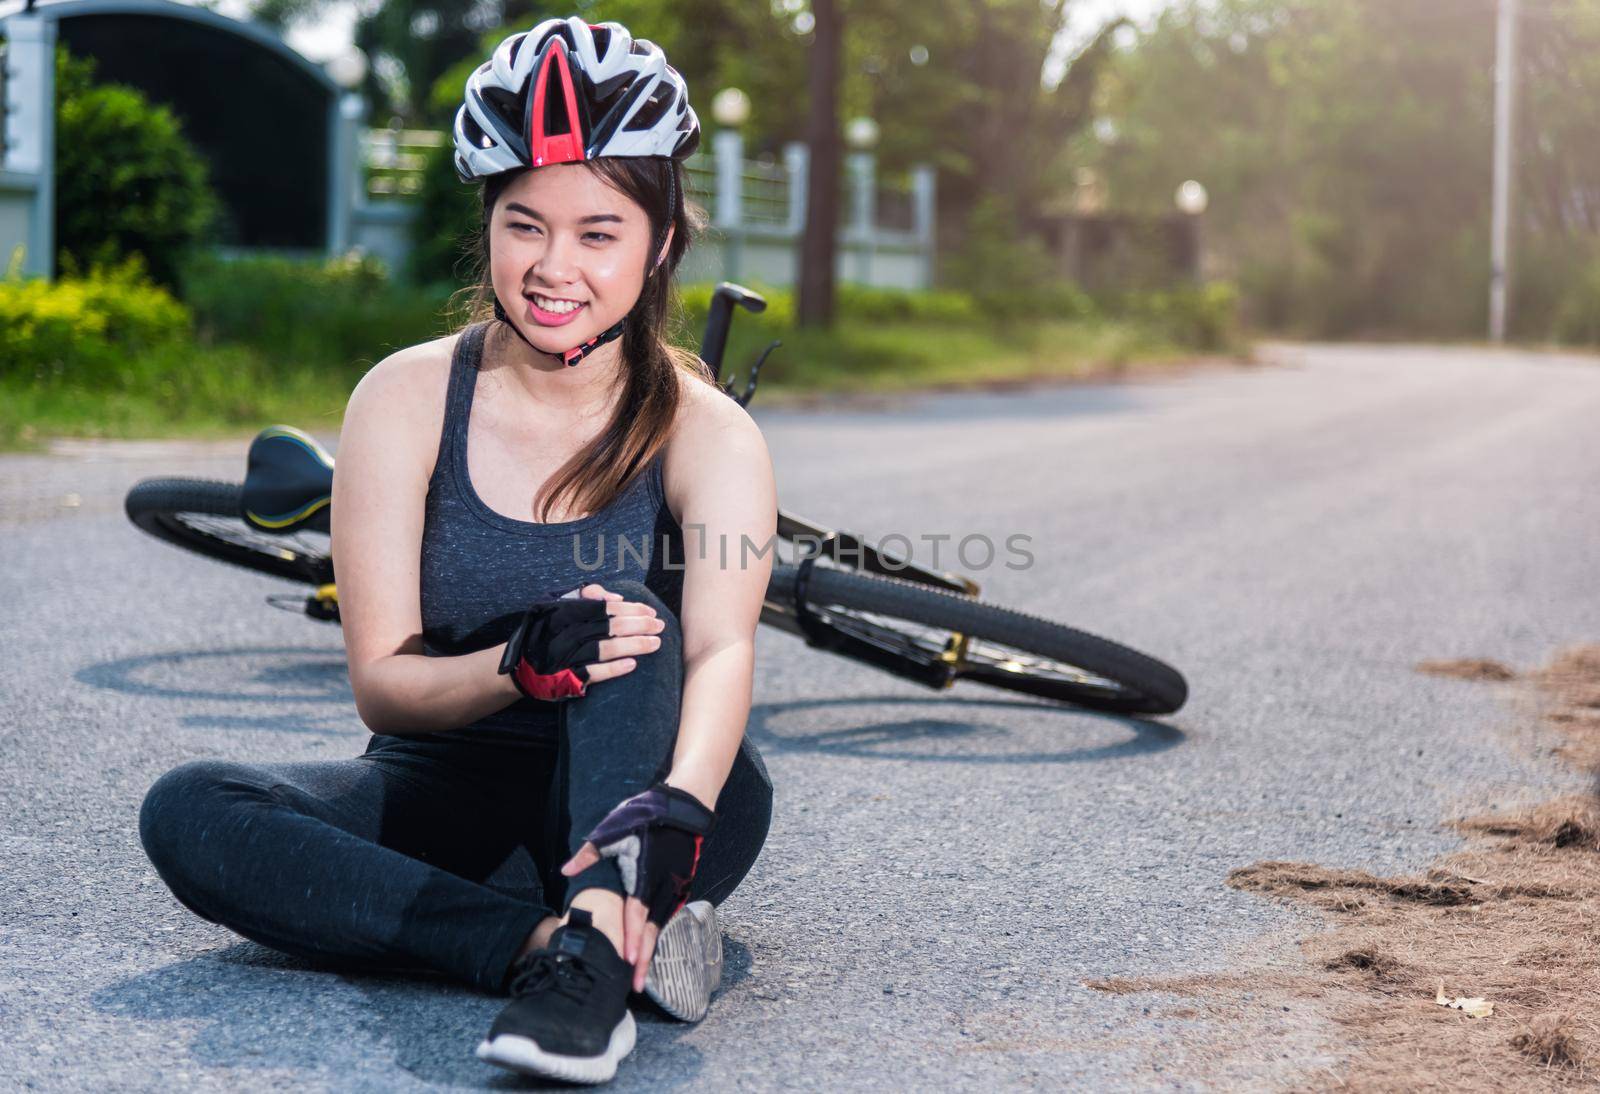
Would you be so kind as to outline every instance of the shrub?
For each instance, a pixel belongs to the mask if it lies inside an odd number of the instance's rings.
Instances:
[[[969,325],[985,319],[984,303],[971,294],[956,290],[916,290],[875,287],[841,282],[836,289],[836,318],[842,322],[879,323],[919,323],[941,325]],[[1093,303],[1076,288],[1062,283],[1043,287],[1026,298],[1029,313],[1044,318],[1083,318],[1093,313]],[[752,285],[769,303],[766,311],[757,316],[741,312],[734,326],[740,328],[755,326],[774,331],[794,328],[796,299],[792,289]],[[703,327],[715,286],[712,282],[681,285],[679,293],[686,320],[697,337]],[[1022,314],[1014,301],[1007,314]]]
[[[93,84],[93,61],[71,59],[64,50],[57,50],[56,221],[58,257],[64,271],[70,274],[92,266],[113,264],[132,254],[142,255],[154,280],[172,286],[181,254],[201,238],[218,207],[209,186],[207,164],[182,136],[178,121],[167,108],[151,104],[140,92],[124,86]]]
[[[1098,317],[1100,310],[1090,295],[1074,284],[1064,281],[1054,280],[1015,290],[1010,299],[993,313],[1004,319],[1025,318],[1075,320],[1091,320]]]
[[[115,386],[129,381],[131,362],[145,352],[185,344],[191,320],[188,311],[163,288],[150,283],[137,256],[116,267],[93,267],[87,276],[62,278],[54,282],[11,275],[0,281],[0,378],[19,378],[47,382],[65,381],[89,387]]]
[[[912,290],[880,288],[848,283],[838,285],[837,308],[840,318],[870,322],[913,321],[946,324],[963,324],[973,322],[980,318],[980,310],[972,295],[963,292],[947,290]]]
[[[1230,349],[1239,343],[1238,292],[1230,282],[1212,282],[1166,290],[1127,293],[1118,298],[1111,309],[1114,314],[1147,324],[1163,337],[1180,346],[1211,352]]]
[[[470,249],[481,224],[480,187],[462,183],[454,171],[452,141],[447,141],[427,154],[416,202],[418,214],[412,224],[412,250],[408,276],[419,284],[447,283],[454,287],[470,281]],[[448,132],[462,99],[464,86],[483,56],[490,54],[499,42],[502,31],[492,30],[484,33],[478,49],[455,63],[434,81],[427,98],[427,118],[439,122]]]
[[[1067,282],[1047,282],[1015,294],[1001,307],[992,307],[992,301],[956,290],[899,290],[840,284],[837,311],[839,321],[861,325],[906,323],[968,328],[998,319],[1014,326],[1053,321],[1093,323],[1106,319],[1125,319],[1146,328],[1151,334],[1177,346],[1211,352],[1234,348],[1240,341],[1237,289],[1230,283],[1217,282],[1157,291],[1127,292],[1104,297],[1098,303],[1077,287]],[[759,335],[763,342],[794,331],[794,298],[791,290],[756,287],[768,301],[768,309],[759,315],[739,314],[733,328],[748,346]],[[680,286],[681,317],[679,342],[697,349],[715,286],[709,282]]]
[[[1515,240],[1515,268],[1511,279],[1508,306],[1509,336],[1520,341],[1544,342],[1559,340],[1564,310],[1572,299],[1581,299],[1584,291],[1581,287],[1593,264],[1600,260],[1600,251],[1591,237],[1575,233],[1554,238],[1529,232]],[[1484,303],[1484,314],[1472,330],[1482,332],[1487,322],[1487,292],[1478,292],[1478,299]]]
[[[1569,283],[1561,298],[1554,321],[1554,336],[1560,342],[1579,345],[1600,345],[1600,260],[1594,260]]]
[[[1057,278],[1055,267],[1041,241],[1021,231],[1019,217],[1010,201],[998,195],[982,197],[970,214],[961,246],[948,257],[942,280],[970,293],[984,316],[997,321],[1038,314],[1044,303],[1039,296],[1042,288],[1054,285]]]
[[[342,258],[306,260],[267,255],[233,258],[210,255],[195,255],[181,271],[183,294],[194,312],[197,333],[205,344],[242,343],[256,348],[272,360],[298,365],[342,367],[374,361],[389,351],[433,337],[445,330],[441,312],[448,292],[392,285],[381,260],[353,253]]]
[[[792,290],[745,282],[745,286],[759,292],[766,300],[768,306],[763,313],[753,314],[739,310],[734,321],[734,328],[759,327],[763,329],[776,330],[792,328],[795,322],[794,297]],[[703,329],[715,288],[715,282],[681,284],[678,289],[678,297],[682,312],[682,318],[696,338],[696,346]]]

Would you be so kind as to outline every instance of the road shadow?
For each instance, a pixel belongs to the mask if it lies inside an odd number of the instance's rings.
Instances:
[[[86,665],[74,673],[74,679],[86,685],[138,696],[195,700],[221,700],[255,702],[353,702],[343,649],[309,650],[303,647],[240,647],[224,649],[172,650]],[[274,664],[266,661],[268,657],[283,659]]]
[[[351,730],[355,707],[343,648],[265,647],[240,646],[222,649],[170,650],[86,665],[73,674],[76,681],[84,685],[138,697],[183,702],[250,703],[297,709],[250,714],[216,712],[184,713],[176,719],[185,727],[221,730],[267,730],[326,735],[343,735]],[[328,710],[326,714],[305,711],[307,705]]]
[[[1182,730],[1150,719],[1016,700],[962,699],[958,704],[945,697],[913,697],[882,695],[815,699],[753,704],[746,733],[765,751],[815,753],[871,759],[970,764],[1059,764],[1092,762],[1150,754],[1175,747],[1188,739]],[[779,715],[880,704],[938,709],[933,716],[882,720],[869,719],[840,728],[786,732],[772,725]],[[1072,734],[1077,722],[1080,736],[1085,719],[1092,725],[1126,730],[1129,735],[1120,740],[1058,748],[1039,748],[1036,739],[1042,733]],[[978,722],[953,716],[977,707],[1026,712],[1030,717],[1026,727]]]
[[[336,1071],[354,1079],[385,1059],[417,1079],[444,1086],[489,1089],[537,1089],[553,1086],[479,1062],[472,1052],[508,999],[468,988],[443,975],[420,970],[370,971],[312,962],[243,940],[209,953],[128,977],[96,992],[90,999],[98,1011],[125,1020],[203,1022],[187,1046],[190,1058],[202,1066],[240,1070]],[[656,1090],[697,1084],[703,1061],[699,1050],[682,1039],[694,1027],[668,1018],[640,997],[631,1001],[640,1034],[623,1076]],[[742,942],[726,938],[724,986],[712,1008],[751,973],[752,954]],[[381,1045],[384,1056],[353,1063],[353,1043]]]

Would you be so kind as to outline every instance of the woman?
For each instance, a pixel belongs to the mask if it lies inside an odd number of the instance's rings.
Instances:
[[[471,77],[455,124],[456,168],[464,181],[483,181],[479,319],[454,335],[392,354],[362,378],[346,408],[334,481],[332,537],[352,692],[372,739],[360,758],[303,764],[187,763],[156,782],[141,810],[141,839],[162,878],[189,909],[263,944],[319,961],[438,970],[512,997],[477,1050],[484,1060],[567,1081],[606,1082],[634,1042],[628,991],[643,991],[674,1016],[697,1021],[721,977],[721,941],[714,910],[750,869],[766,835],[772,793],[758,754],[743,738],[752,684],[754,635],[770,571],[777,500],[761,433],[695,357],[669,347],[663,335],[672,277],[697,226],[683,197],[681,164],[700,136],[684,83],[657,48],[614,23],[590,26],[574,16],[509,36]]]

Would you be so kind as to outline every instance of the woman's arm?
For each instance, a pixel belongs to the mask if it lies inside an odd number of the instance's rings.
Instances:
[[[776,548],[777,497],[770,458],[762,433],[743,407],[711,388],[692,419],[686,422],[669,456],[669,499],[678,502],[686,566],[680,619],[685,671],[677,744],[668,781],[713,808],[743,739],[751,702],[755,634]]]
[[[505,643],[459,656],[428,657],[423,652],[420,595],[421,542],[431,460],[424,459],[424,449],[433,452],[440,434],[453,339],[443,339],[399,352],[371,369],[353,391],[345,414],[334,472],[331,537],[349,674],[359,716],[374,734],[417,735],[468,725],[523,698],[511,676],[498,673]],[[648,606],[620,604],[610,609],[612,637],[600,642],[600,661],[586,666],[590,683],[622,676],[635,666],[631,656],[646,653],[647,618],[655,614]],[[607,594],[599,584],[584,585],[583,596],[621,601],[620,594]]]
[[[511,677],[497,674],[502,646],[453,657],[426,657],[421,650],[420,555],[431,446],[418,439],[439,435],[453,338],[404,349],[379,363],[357,385],[348,402],[336,455],[331,511],[331,541],[351,684],[360,718],[375,734],[417,734],[469,724],[520,699]]]

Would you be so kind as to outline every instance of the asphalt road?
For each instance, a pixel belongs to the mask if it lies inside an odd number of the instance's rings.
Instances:
[[[1456,842],[1439,822],[1466,809],[1542,796],[1574,781],[1540,753],[1497,688],[1417,675],[1418,659],[1478,655],[1531,667],[1565,643],[1597,639],[1596,544],[1600,526],[1600,360],[1388,346],[1273,348],[1266,364],[1126,384],[908,398],[873,407],[761,412],[787,511],[868,534],[1031,536],[1031,568],[970,570],[988,597],[1122,640],[1179,665],[1193,686],[1189,706],[1161,723],[1092,716],[965,686],[937,695],[762,630],[751,728],[778,785],[775,824],[764,858],[726,907],[728,986],[696,1028],[646,1018],[617,1087],[864,1089],[1278,1085],[1342,1052],[1336,1029],[1319,1015],[1240,1005],[1245,1048],[1218,1057],[1219,1029],[1141,995],[1110,996],[1084,988],[1085,978],[1197,972],[1276,952],[1310,919],[1222,885],[1229,868],[1272,857],[1385,870],[1416,868]],[[384,1090],[518,1086],[470,1054],[501,1001],[442,983],[311,971],[187,914],[141,857],[134,825],[141,794],[164,769],[197,756],[274,760],[350,756],[363,746],[337,631],[263,604],[282,584],[190,557],[137,533],[119,507],[130,484],[157,473],[238,478],[244,445],[72,444],[53,456],[0,456],[0,808],[0,1086],[45,1089]]]

